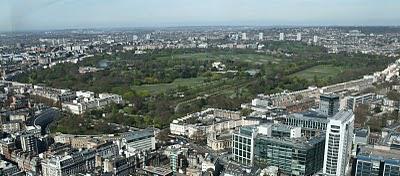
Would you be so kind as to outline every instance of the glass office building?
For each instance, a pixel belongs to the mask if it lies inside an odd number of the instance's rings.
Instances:
[[[359,176],[378,176],[382,175],[381,166],[381,158],[365,156],[358,156],[357,159],[356,174],[354,175]]]
[[[232,134],[232,159],[236,162],[245,165],[249,166],[253,165],[254,149],[254,140],[257,134],[257,128],[255,126],[251,126],[247,127],[241,127],[239,131]]]
[[[291,114],[283,118],[283,124],[284,124],[297,127],[301,127],[302,132],[303,136],[311,137],[316,135],[321,132],[321,131],[325,133],[328,121],[327,116],[323,115],[316,111],[306,111],[308,112],[301,113],[297,113]]]
[[[386,176],[400,176],[400,159],[388,159],[384,161],[384,170],[383,168],[384,172],[383,175]],[[396,156],[399,157],[399,155]]]
[[[270,166],[275,166],[279,168],[280,172],[287,175],[312,175],[318,172],[323,168],[323,164],[325,140],[325,135],[317,136],[309,140],[305,138],[284,138],[270,137],[262,135],[258,135],[255,141],[255,159],[258,164],[263,167]]]
[[[340,100],[338,95],[334,94],[325,94],[320,96],[319,111],[320,109],[321,113],[327,116],[332,116],[339,112],[340,105],[339,100]]]
[[[355,175],[358,176],[400,176],[400,150],[394,149],[389,148],[391,147],[385,147],[379,146],[374,148],[373,146],[365,146],[360,149],[360,151],[357,156],[357,160],[355,170]]]

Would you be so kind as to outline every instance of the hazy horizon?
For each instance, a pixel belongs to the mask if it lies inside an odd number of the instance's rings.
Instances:
[[[174,27],[197,26],[400,26],[400,1],[388,0],[380,2],[373,0],[336,0],[332,1],[314,0],[205,0],[199,1],[177,0],[149,0],[145,1],[133,0],[118,0],[112,1],[104,0],[0,0],[0,31],[52,30],[67,29],[98,28],[123,28],[146,27]]]

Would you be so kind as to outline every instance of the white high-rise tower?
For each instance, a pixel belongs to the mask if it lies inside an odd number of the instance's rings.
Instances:
[[[138,36],[137,35],[133,35],[132,37],[132,41],[137,41],[138,40]]]
[[[297,38],[296,39],[297,41],[301,41],[302,40],[302,36],[301,33],[297,33]]]
[[[146,34],[145,36],[145,40],[150,40],[151,38],[151,34]]]
[[[318,36],[314,36],[313,41],[315,43],[319,42],[318,41]]]
[[[242,40],[247,40],[247,34],[245,33],[240,34],[242,35],[241,39],[242,37]]]
[[[352,111],[340,111],[332,117],[330,117],[328,122],[326,134],[325,153],[323,169],[323,173],[329,176],[341,176],[346,175],[346,170],[349,164],[352,144],[353,131],[354,127],[354,115]]]
[[[283,41],[284,39],[284,33],[280,33],[279,38],[280,41]]]

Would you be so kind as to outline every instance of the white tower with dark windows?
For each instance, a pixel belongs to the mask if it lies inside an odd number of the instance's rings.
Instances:
[[[264,33],[260,32],[262,33],[259,33],[258,38],[261,42],[262,41],[264,37]]]
[[[240,35],[242,35],[241,38],[243,40],[247,40],[247,34],[245,32]]]
[[[284,33],[280,33],[279,38],[280,42],[281,41],[285,40],[285,36]]]
[[[302,34],[301,33],[297,33],[297,38],[296,39],[297,41],[301,41],[302,39]]]
[[[350,159],[351,150],[354,125],[354,115],[352,111],[340,111],[333,116],[329,118],[329,121],[327,127],[325,149],[324,157],[323,174],[330,176],[341,176],[346,175],[346,171],[348,167]]]
[[[313,41],[314,43],[318,43],[318,36],[314,36]]]

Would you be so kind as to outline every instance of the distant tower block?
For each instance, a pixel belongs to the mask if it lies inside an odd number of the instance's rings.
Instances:
[[[280,41],[284,41],[285,40],[285,36],[284,33],[280,33],[279,38]]]
[[[259,33],[258,38],[261,42],[262,41],[264,37],[264,35],[261,31],[261,33]]]
[[[242,40],[247,40],[247,34],[246,33],[242,33]]]
[[[297,41],[301,41],[302,39],[302,34],[301,33],[297,33],[297,38],[296,39]]]
[[[151,34],[146,34],[145,37],[146,40],[150,40],[151,38]]]
[[[138,36],[137,35],[133,35],[132,38],[133,42],[134,41],[138,40]]]
[[[318,36],[314,36],[313,41],[315,43],[319,42],[318,41]]]

